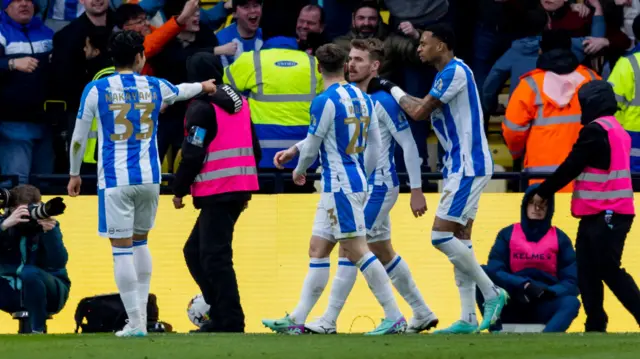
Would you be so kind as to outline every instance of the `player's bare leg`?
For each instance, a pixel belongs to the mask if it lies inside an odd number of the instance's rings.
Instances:
[[[121,337],[142,336],[146,335],[146,326],[142,326],[141,309],[140,311],[139,301],[137,276],[134,263],[133,254],[133,241],[130,236],[129,238],[110,238],[111,242],[114,260],[114,272],[116,284],[122,301],[128,316],[128,321],[124,328],[120,331],[116,332],[116,336]]]
[[[407,263],[395,252],[390,239],[374,242],[368,244],[369,248],[380,261],[383,265],[393,285],[400,294],[411,307],[413,312],[413,316],[408,325],[407,332],[418,333],[435,327],[438,323],[437,317],[427,305],[415,283],[412,276]]]
[[[454,273],[461,297],[462,317],[450,327],[436,332],[452,334],[459,333],[470,333],[487,329],[493,323],[498,319],[507,299],[507,295],[505,291],[494,285],[477,261],[473,252],[470,239],[473,220],[469,219],[466,226],[456,222],[446,220],[436,217],[434,221],[432,232],[432,243],[435,247],[446,255],[454,266]],[[485,307],[485,311],[482,322],[479,326],[475,317],[475,288],[476,284],[490,305]]]
[[[263,325],[278,333],[295,334],[300,334],[304,333],[304,324],[310,312],[323,292],[327,284],[329,278],[330,264],[330,255],[336,244],[319,236],[313,235],[310,240],[309,254],[310,260],[308,273],[304,281],[299,302],[291,314],[287,314],[284,318],[273,320],[266,319],[262,321]]]
[[[148,231],[140,234],[134,234],[132,239],[134,264],[137,276],[139,303],[141,315],[141,322],[145,329],[147,328],[147,307],[150,289],[150,284],[152,272],[152,260],[148,245]]]
[[[385,318],[377,328],[366,334],[371,335],[379,335],[401,333],[405,331],[407,323],[399,309],[394,297],[389,278],[382,264],[369,249],[365,237],[363,236],[348,239],[341,241],[341,245],[347,258],[358,267],[367,281],[369,287],[384,310]]]

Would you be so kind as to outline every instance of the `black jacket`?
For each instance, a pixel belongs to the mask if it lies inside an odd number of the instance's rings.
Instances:
[[[72,113],[77,112],[84,87],[88,84],[96,73],[88,73],[96,69],[88,69],[89,62],[85,59],[84,48],[86,39],[92,29],[96,27],[85,13],[70,23],[53,36],[53,47],[52,66],[54,71],[53,84],[55,90],[56,99],[63,100],[67,102],[67,112]],[[108,9],[107,18],[107,28],[112,30],[115,25],[114,13]],[[107,56],[107,54],[103,54],[99,56]]]
[[[199,174],[207,154],[207,148],[217,135],[217,124],[215,111],[210,102],[214,103],[229,113],[237,113],[242,109],[226,92],[232,92],[239,96],[239,92],[227,85],[221,85],[213,96],[206,95],[200,96],[190,103],[186,115],[187,122],[186,126],[188,133],[195,125],[207,131],[202,146],[197,146],[189,142],[185,136],[182,147],[182,157],[173,185],[173,194],[178,197],[183,197],[190,193],[190,187],[195,178]],[[231,192],[203,197],[194,197],[194,206],[198,209],[215,203],[233,201],[247,201],[251,199],[251,192]],[[256,164],[260,162],[262,156],[258,138],[252,125],[252,136],[253,148]]]
[[[587,167],[591,167],[603,170],[609,170],[611,151],[607,132],[604,128],[594,121],[601,117],[613,115],[617,109],[617,103],[612,88],[606,81],[596,80],[583,85],[579,91],[578,96],[582,112],[582,121],[585,125],[580,132],[577,140],[568,156],[551,177],[541,184],[537,192],[542,198],[549,198],[556,192],[571,182]]]

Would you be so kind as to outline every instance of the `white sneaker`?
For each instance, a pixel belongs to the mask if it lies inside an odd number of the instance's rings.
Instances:
[[[147,335],[147,332],[146,327],[133,327],[130,323],[128,319],[123,329],[114,334],[118,337],[143,337]]]
[[[336,322],[330,322],[322,317],[312,322],[305,325],[305,329],[313,334],[337,334],[336,327]]]
[[[409,322],[405,333],[419,333],[430,329],[436,327],[439,321],[435,314],[432,311],[427,317],[423,318],[419,318],[413,317]]]

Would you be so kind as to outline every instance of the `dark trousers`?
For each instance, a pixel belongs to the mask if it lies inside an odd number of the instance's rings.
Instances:
[[[244,314],[241,306],[237,282],[232,260],[233,254],[232,245],[234,226],[244,208],[245,201],[231,201],[203,207],[191,234],[184,247],[184,254],[187,266],[192,276],[200,288],[206,302],[211,306],[210,313],[212,327],[210,331],[217,332],[244,332]]]
[[[613,215],[608,225],[605,219],[604,213],[593,216],[585,217],[580,220],[576,242],[576,254],[578,270],[578,283],[586,316],[585,331],[606,331],[608,319],[603,306],[604,296],[603,281],[623,305],[634,317],[640,325],[640,291],[634,280],[621,266],[621,259],[626,238],[634,218],[630,216]]]
[[[526,303],[516,300],[509,301],[502,311],[499,321],[490,328],[491,331],[497,331],[502,330],[502,323],[529,324],[545,324],[544,332],[566,332],[578,314],[580,306],[580,302],[577,297],[571,296],[564,296],[546,300],[530,303]],[[484,299],[479,288],[476,293],[478,306],[483,313],[484,311]]]
[[[20,275],[22,282],[22,291],[13,288],[6,279],[0,277],[0,310],[10,313],[26,310],[29,314],[31,327],[33,331],[42,332],[44,331],[46,319],[49,313],[56,313],[60,311],[68,298],[68,288],[57,278],[39,268],[33,266],[27,265],[23,269]]]

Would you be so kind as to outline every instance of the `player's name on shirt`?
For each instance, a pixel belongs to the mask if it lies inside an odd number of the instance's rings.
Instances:
[[[141,91],[137,88],[125,88],[125,90],[131,90],[126,92],[114,92],[108,89],[105,93],[105,100],[107,103],[122,102],[128,102],[157,101],[159,100],[157,93],[149,91]]]

